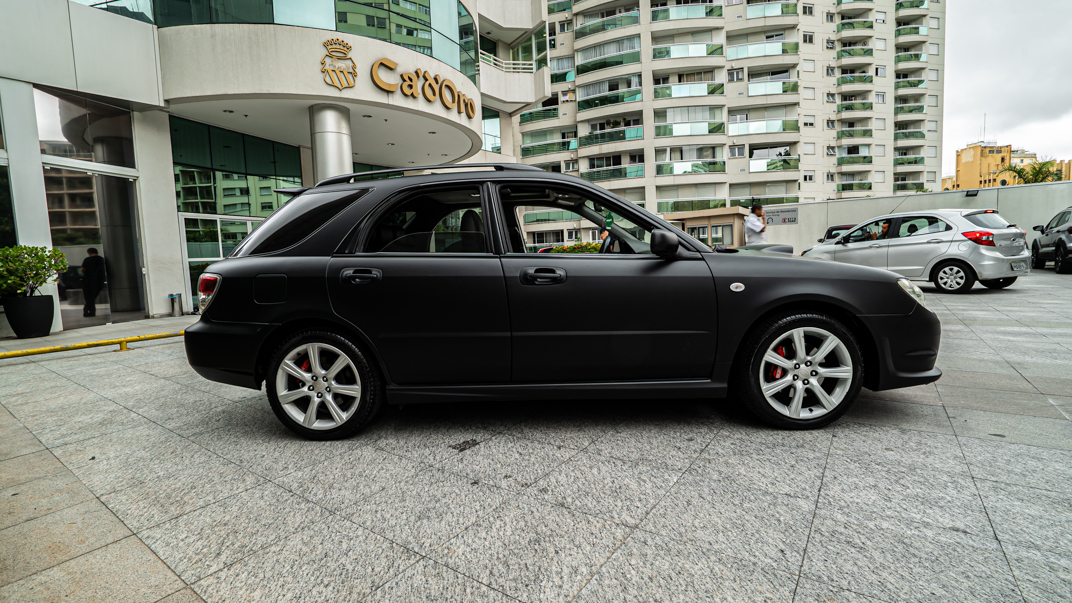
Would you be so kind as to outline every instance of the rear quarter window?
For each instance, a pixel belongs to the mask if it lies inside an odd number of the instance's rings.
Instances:
[[[1004,219],[999,213],[984,213],[965,216],[966,220],[975,225],[982,228],[997,229],[1009,228],[1012,225]]]
[[[368,189],[357,191],[314,193],[306,193],[289,201],[276,211],[255,230],[232,255],[241,256],[270,253],[282,250],[297,244],[334,218],[347,207],[368,192]]]

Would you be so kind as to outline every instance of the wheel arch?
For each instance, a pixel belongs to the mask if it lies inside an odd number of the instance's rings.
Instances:
[[[967,267],[971,272],[971,274],[977,282],[979,279],[978,273],[973,265],[969,261],[959,258],[942,258],[935,261],[928,273],[928,281],[932,282],[936,279],[939,269],[948,264],[953,263],[958,263]]]
[[[389,374],[387,368],[372,342],[358,329],[344,323],[323,318],[297,318],[282,323],[275,328],[269,336],[265,339],[257,353],[254,378],[259,385],[264,381],[272,355],[281,344],[296,333],[307,330],[322,330],[342,336],[349,340],[362,351],[369,354],[371,360],[378,366],[385,381],[390,382]]]

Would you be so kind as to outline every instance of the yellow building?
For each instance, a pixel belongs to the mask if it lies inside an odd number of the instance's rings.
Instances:
[[[1021,184],[1014,175],[997,173],[1006,165],[1026,166],[1038,161],[1037,154],[1021,149],[1013,149],[1011,145],[998,145],[992,142],[977,142],[957,151],[955,176],[942,178],[942,190],[962,190]],[[1072,160],[1055,161],[1054,169],[1058,174],[1057,180],[1072,180]]]

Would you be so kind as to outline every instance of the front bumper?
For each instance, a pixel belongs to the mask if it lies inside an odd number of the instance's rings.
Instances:
[[[994,248],[977,246],[969,259],[979,280],[993,280],[997,279],[1024,276],[1030,272],[1031,258],[1030,250],[1025,248],[1024,252],[1014,256],[1003,256]],[[1024,262],[1026,270],[1012,270],[1012,262]]]
[[[910,315],[865,315],[859,316],[871,333],[876,346],[877,358],[872,359],[875,366],[868,366],[865,387],[874,391],[894,389],[931,383],[938,380],[942,374],[941,370],[935,367],[941,336],[941,325],[938,316],[918,304]]]
[[[189,364],[201,376],[212,381],[259,390],[262,384],[256,377],[256,362],[263,343],[277,325],[266,324],[215,322],[203,319],[185,330],[184,343]]]

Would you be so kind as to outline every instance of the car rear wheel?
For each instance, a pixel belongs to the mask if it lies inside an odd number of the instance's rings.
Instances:
[[[991,280],[980,280],[979,283],[990,289],[1003,289],[1011,285],[1017,281],[1017,277],[1010,277]]]
[[[964,293],[970,290],[974,284],[976,279],[972,270],[965,264],[958,262],[950,262],[936,267],[932,281],[940,292],[951,293]]]
[[[1040,257],[1040,250],[1037,242],[1032,246],[1031,253],[1031,265],[1033,269],[1044,269],[1046,265],[1046,260]]]
[[[1061,274],[1066,274],[1072,271],[1072,262],[1068,257],[1066,248],[1062,245],[1055,250],[1054,263],[1056,273]]]
[[[280,346],[273,356],[267,374],[267,392],[272,409],[285,426],[297,434],[308,439],[321,440],[339,439],[351,436],[372,420],[382,403],[381,382],[377,369],[370,363],[363,352],[347,339],[333,333],[318,331],[305,331],[295,334]]]
[[[814,429],[830,424],[844,414],[855,399],[861,386],[863,373],[862,357],[856,339],[840,322],[822,314],[799,313],[776,318],[760,325],[742,349],[741,370],[736,371],[734,391],[743,397],[746,407],[761,420],[774,426],[786,429]]]

